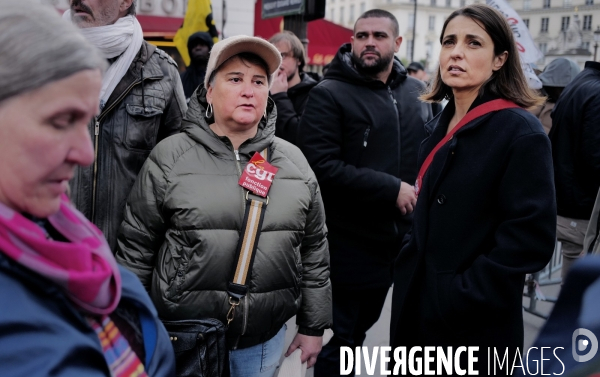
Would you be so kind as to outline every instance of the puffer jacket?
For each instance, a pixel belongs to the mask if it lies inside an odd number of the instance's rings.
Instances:
[[[115,89],[101,112],[89,125],[90,134],[94,143],[95,163],[85,168],[79,167],[71,183],[71,198],[77,209],[102,230],[112,250],[115,251],[117,231],[123,218],[123,211],[127,197],[139,171],[151,151],[158,142],[164,138],[180,131],[182,119],[187,107],[176,64],[165,52],[145,42],[125,75]]]
[[[209,127],[205,118],[205,89],[200,89],[191,98],[182,133],[162,141],[153,151],[141,171],[129,197],[118,239],[117,260],[137,274],[151,296],[160,316],[166,320],[216,318],[226,323],[226,314],[230,307],[226,290],[234,266],[236,250],[245,209],[244,190],[238,184],[241,171],[255,152],[270,148],[270,163],[279,169],[269,192],[269,199],[249,283],[249,292],[235,311],[235,316],[228,330],[230,348],[244,348],[265,342],[276,334],[287,320],[296,314],[300,332],[310,335],[318,335],[331,324],[331,291],[329,279],[329,260],[323,204],[316,179],[305,158],[297,147],[274,136],[276,112],[273,102],[269,100],[266,117],[259,125],[257,135],[240,146],[238,163],[231,143],[227,137],[218,137]]]

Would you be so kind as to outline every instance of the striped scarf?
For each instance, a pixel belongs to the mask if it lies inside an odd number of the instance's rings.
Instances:
[[[108,364],[113,377],[148,377],[143,365],[137,356],[110,317],[106,315],[100,318],[86,317],[89,323],[96,333],[101,343],[105,358]]]

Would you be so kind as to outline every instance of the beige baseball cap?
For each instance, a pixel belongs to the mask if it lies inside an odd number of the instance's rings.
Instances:
[[[211,50],[204,81],[204,85],[207,89],[209,80],[213,72],[217,69],[228,59],[233,56],[244,52],[253,53],[259,56],[266,62],[269,69],[268,75],[271,75],[277,71],[281,63],[281,55],[274,45],[267,41],[261,38],[243,35],[238,35],[227,38],[216,43]]]

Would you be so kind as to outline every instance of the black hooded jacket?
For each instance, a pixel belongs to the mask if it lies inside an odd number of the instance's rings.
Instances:
[[[552,145],[558,215],[578,219],[590,219],[600,182],[600,62],[586,62],[585,69],[579,74],[565,87],[552,112],[552,128],[549,135]]]
[[[298,137],[300,118],[303,113],[307,103],[310,90],[317,85],[317,81],[305,73],[300,73],[301,81],[296,85],[288,89],[288,91],[277,93],[271,96],[277,107],[277,113],[276,130],[275,135],[283,139],[296,145],[298,144]]]
[[[198,86],[203,83],[205,77],[207,60],[202,66],[192,61],[185,71],[180,74],[181,79],[186,99],[189,99]],[[213,41],[211,35],[206,32],[196,32],[189,37],[187,45],[190,58],[192,54],[191,51],[197,45],[201,43],[209,47],[209,51],[213,46]]]
[[[380,81],[363,76],[351,64],[351,44],[345,44],[339,50],[323,80],[311,90],[306,108],[300,123],[299,144],[316,175],[323,194],[328,226],[331,230],[338,230],[380,240],[392,240],[403,235],[410,226],[410,216],[402,216],[395,205],[402,180],[413,185],[417,174],[417,156],[420,143],[426,136],[424,124],[432,118],[431,106],[417,99],[425,85],[421,81],[407,76],[406,70],[396,58],[387,84]]]

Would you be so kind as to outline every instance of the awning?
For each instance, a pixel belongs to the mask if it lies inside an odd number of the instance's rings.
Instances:
[[[350,42],[350,39],[353,34],[352,30],[323,19],[308,22],[307,30],[308,46],[308,60],[307,64],[316,65],[324,65],[328,63],[333,59],[339,48],[342,44]],[[262,1],[260,0],[255,3],[254,28],[254,35],[267,39],[283,30],[283,17],[261,20],[261,13]]]
[[[140,15],[138,14],[136,17],[140,23],[145,37],[158,36],[168,38],[172,38],[183,23],[184,18]]]

